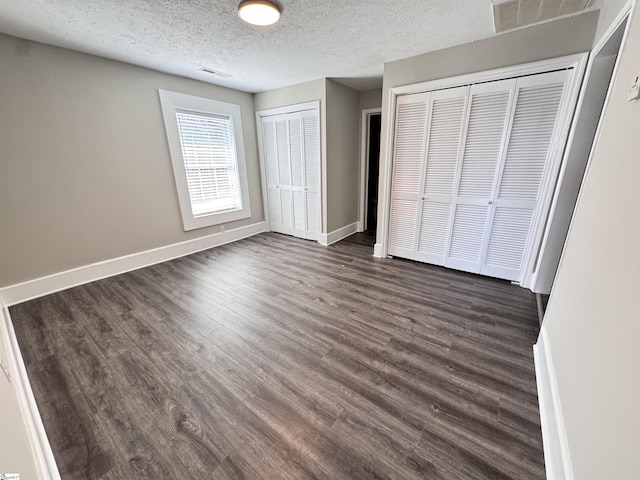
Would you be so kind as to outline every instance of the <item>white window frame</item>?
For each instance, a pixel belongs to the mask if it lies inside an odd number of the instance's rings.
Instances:
[[[159,94],[173,169],[184,229],[186,231],[222,224],[251,217],[249,194],[240,105],[164,90],[159,90]],[[230,118],[233,126],[235,148],[242,208],[196,216],[193,216],[176,114],[177,110],[199,114],[225,116]]]

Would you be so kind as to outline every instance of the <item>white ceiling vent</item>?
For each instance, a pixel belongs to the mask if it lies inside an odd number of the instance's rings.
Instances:
[[[579,12],[586,9],[592,0],[493,0],[493,11],[495,31],[498,33],[543,21]]]
[[[223,72],[217,71],[204,67],[203,67],[198,70],[218,77],[225,78],[230,78],[233,76],[231,75]]]

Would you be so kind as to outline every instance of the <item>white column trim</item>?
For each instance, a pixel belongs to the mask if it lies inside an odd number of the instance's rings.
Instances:
[[[546,330],[543,325],[537,342],[533,347],[539,405],[543,443],[546,474],[548,480],[573,480],[574,477],[568,442],[555,372]]]
[[[0,325],[0,341],[5,343],[11,377],[11,384],[15,391],[35,463],[38,478],[42,480],[57,480],[61,479],[35,399],[27,374],[26,368],[20,351],[8,308],[0,302],[2,321]]]

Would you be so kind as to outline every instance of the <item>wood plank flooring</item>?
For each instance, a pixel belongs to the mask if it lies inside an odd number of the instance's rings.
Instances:
[[[543,457],[532,353],[538,330],[535,295],[505,282],[399,259],[373,259],[371,238],[361,233],[329,247],[276,234],[262,234],[249,239],[79,287],[12,307],[10,311],[39,409],[63,479],[298,479],[544,479]]]

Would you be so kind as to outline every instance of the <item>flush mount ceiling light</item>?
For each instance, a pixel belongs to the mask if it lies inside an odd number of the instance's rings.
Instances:
[[[244,21],[250,24],[260,26],[266,26],[274,24],[279,20],[281,13],[281,9],[278,4],[267,0],[243,0],[238,7],[238,16]]]

